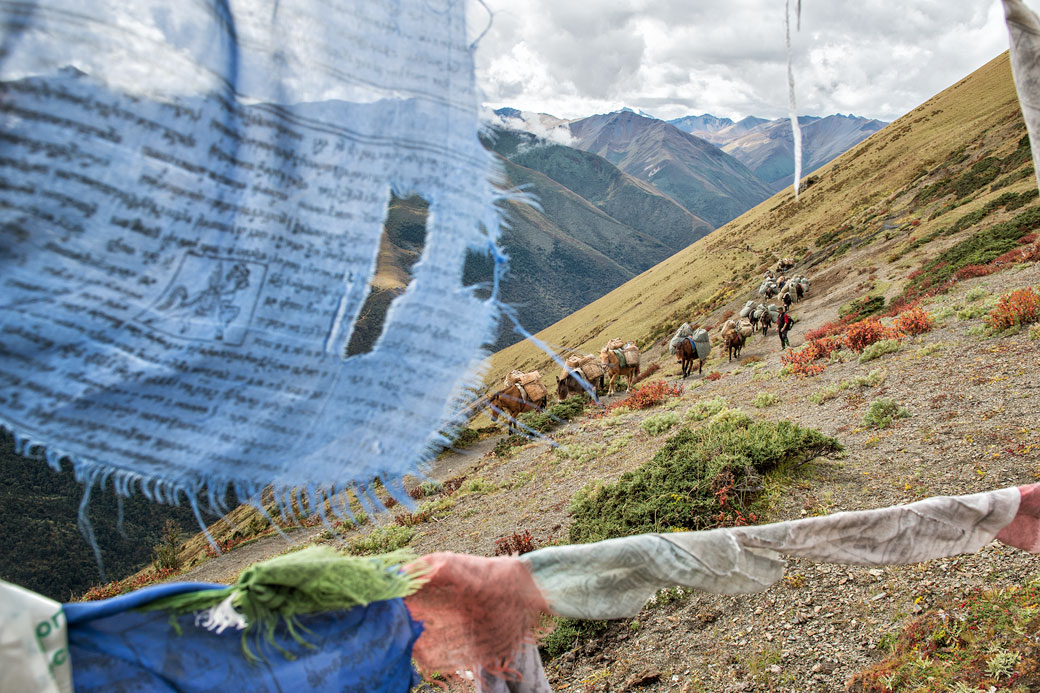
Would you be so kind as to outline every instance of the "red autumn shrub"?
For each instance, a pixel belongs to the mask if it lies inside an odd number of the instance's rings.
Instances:
[[[533,538],[528,530],[524,530],[523,534],[517,533],[513,533],[512,535],[495,540],[495,547],[494,556],[500,556],[521,555],[535,550]]]
[[[646,409],[657,405],[670,397],[682,395],[684,389],[683,384],[669,385],[663,380],[651,381],[632,391],[629,396],[602,409],[596,418],[601,417],[616,409],[623,407],[629,409]]]
[[[825,324],[818,328],[806,332],[806,339],[810,341],[816,340],[836,334],[841,332],[845,329],[846,325],[843,321],[832,321]]]
[[[992,264],[977,264],[975,265],[968,265],[959,269],[954,273],[953,278],[956,281],[961,281],[972,278],[986,276],[992,274],[1000,268]]]
[[[1034,288],[1029,287],[1001,296],[996,306],[990,314],[989,323],[995,329],[1006,329],[1010,327],[1040,321],[1040,293]]]
[[[860,353],[868,346],[883,339],[894,337],[893,331],[887,328],[877,318],[867,318],[847,327],[845,333],[845,341],[847,346],[854,351]]]
[[[716,381],[721,379],[722,375],[719,371],[714,371],[705,376],[707,380],[712,381]]]
[[[918,304],[901,313],[897,318],[894,325],[897,331],[909,335],[918,335],[931,330],[934,325],[934,320],[930,314],[922,309]]]
[[[813,376],[818,374],[824,370],[825,366],[822,364],[814,363],[818,357],[819,352],[811,346],[815,343],[811,342],[804,347],[796,351],[792,350],[785,352],[781,357],[781,361],[786,365],[790,365],[794,374],[801,376]]]
[[[153,570],[121,580],[110,582],[104,585],[96,586],[87,591],[81,598],[85,601],[94,601],[114,597],[164,580],[174,574],[174,568],[166,568],[158,570]]]

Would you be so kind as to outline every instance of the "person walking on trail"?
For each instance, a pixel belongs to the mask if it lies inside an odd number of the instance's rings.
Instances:
[[[791,347],[787,335],[793,323],[786,305],[781,308],[780,314],[777,320],[777,327],[782,349]]]

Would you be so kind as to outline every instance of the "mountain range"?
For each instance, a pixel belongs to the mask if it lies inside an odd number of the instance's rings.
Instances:
[[[507,202],[509,226],[501,238],[512,267],[502,286],[501,298],[516,307],[522,325],[535,332],[581,307],[745,212],[790,182],[794,164],[788,121],[749,117],[737,122],[705,114],[666,122],[629,109],[571,120],[505,108],[494,111],[500,122],[488,127],[484,145],[498,155],[509,186],[521,189],[539,203],[535,206]],[[877,121],[838,115],[803,118],[806,173],[816,168],[885,125]],[[467,268],[467,282],[489,281],[492,266],[487,258],[474,258]],[[506,324],[492,345],[500,349],[522,337]]]

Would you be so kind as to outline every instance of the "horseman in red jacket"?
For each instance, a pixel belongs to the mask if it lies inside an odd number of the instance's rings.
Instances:
[[[781,308],[780,314],[777,320],[777,326],[781,344],[781,349],[783,349],[790,346],[787,335],[793,324],[793,321],[790,316],[786,305]]]

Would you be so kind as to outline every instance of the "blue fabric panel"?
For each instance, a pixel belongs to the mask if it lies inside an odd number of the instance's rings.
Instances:
[[[69,645],[75,692],[122,693],[156,691],[210,692],[347,691],[362,693],[405,693],[420,681],[411,664],[412,647],[423,628],[413,620],[401,599],[387,600],[341,612],[317,614],[299,618],[306,630],[299,631],[313,649],[297,643],[282,626],[276,630],[276,642],[297,657],[292,661],[265,642],[259,649],[252,635],[247,639],[252,650],[264,656],[258,661],[250,661],[243,652],[241,632],[228,629],[220,635],[196,626],[193,614],[177,619],[183,634],[178,635],[164,612],[139,612],[132,609],[152,599],[182,591],[219,585],[187,585],[162,585],[98,603],[65,605],[69,623]]]

